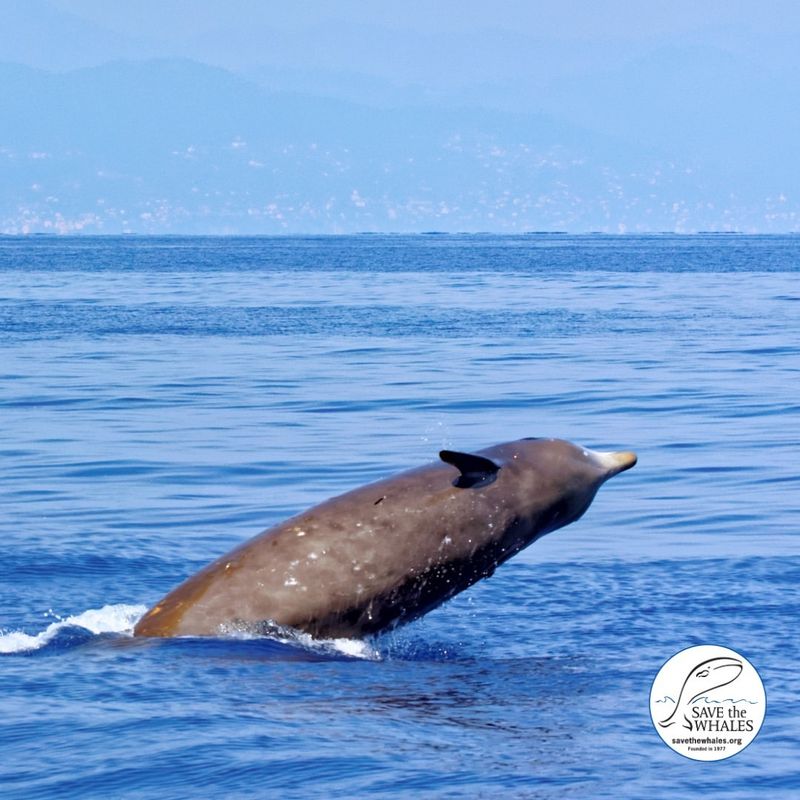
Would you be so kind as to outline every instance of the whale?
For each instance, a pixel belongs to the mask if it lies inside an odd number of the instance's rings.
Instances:
[[[587,510],[602,483],[636,464],[633,451],[596,452],[561,439],[526,438],[471,452],[441,450],[438,460],[336,496],[255,536],[201,569],[152,606],[134,626],[135,637],[218,636],[239,632],[269,634],[288,629],[318,638],[362,638],[382,633],[419,618],[478,581],[490,577],[498,566],[544,535],[577,520]]]
[[[730,684],[740,675],[743,669],[742,660],[726,656],[712,658],[700,663],[689,670],[680,691],[675,707],[669,716],[658,722],[661,727],[669,727],[677,723],[682,716],[684,722],[682,727],[692,730],[693,726],[687,714],[689,707],[703,695],[723,686]]]

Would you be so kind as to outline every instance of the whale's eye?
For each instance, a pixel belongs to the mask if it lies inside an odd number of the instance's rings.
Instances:
[[[706,677],[710,674],[708,669],[705,669],[700,671],[695,674],[695,677],[702,678]]]

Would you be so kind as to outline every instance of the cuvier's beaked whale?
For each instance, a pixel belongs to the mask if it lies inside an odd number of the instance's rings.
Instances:
[[[236,628],[265,631],[284,625],[320,637],[360,637],[384,631],[418,618],[481,579],[490,576],[497,566],[543,535],[575,521],[586,511],[600,486],[612,476],[635,465],[637,456],[630,452],[598,453],[558,439],[524,439],[484,449],[474,454],[441,451],[440,461],[373,483],[327,501],[260,534],[221,557],[175,588],[145,614],[133,630],[136,636],[214,636]]]

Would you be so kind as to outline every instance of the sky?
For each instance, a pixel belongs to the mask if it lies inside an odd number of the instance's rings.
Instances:
[[[314,1],[304,0],[291,4],[266,0],[233,0],[223,3],[212,0],[139,0],[135,3],[111,2],[107,0],[54,0],[52,5],[64,11],[74,13],[122,33],[171,39],[219,29],[223,24],[258,20],[280,28],[313,27],[321,23],[338,22],[350,25],[368,23],[406,31],[439,34],[454,31],[481,30],[493,28],[539,34],[548,37],[593,39],[599,36],[639,39],[665,34],[684,34],[713,27],[730,26],[753,32],[779,33],[797,31],[796,4],[790,0],[769,0],[759,3],[730,0],[705,0],[701,4],[690,0],[672,0],[669,4],[644,3],[639,0],[605,0],[598,2],[583,0],[563,0],[559,2],[536,0],[497,0],[489,4],[482,0],[408,0],[404,4],[365,2],[361,0]]]
[[[646,3],[627,0],[496,0],[409,0],[403,4],[339,1],[199,0],[0,0],[6,30],[0,37],[0,96],[8,111],[0,133],[0,232],[335,232],[357,230],[417,230],[792,231],[800,229],[800,92],[796,78],[800,71],[800,4],[783,0]],[[161,129],[148,104],[168,117]]]

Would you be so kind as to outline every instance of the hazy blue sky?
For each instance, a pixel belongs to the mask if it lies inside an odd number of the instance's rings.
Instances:
[[[800,3],[783,0],[760,2],[690,2],[463,0],[389,2],[273,2],[261,0],[0,0],[5,24],[0,40],[0,88],[8,110],[0,125],[0,169],[8,173],[0,197],[0,230],[37,229],[50,219],[92,220],[77,228],[112,230],[124,224],[153,230],[156,206],[166,229],[217,230],[303,229],[327,230],[416,228],[797,230],[800,225],[800,111]],[[179,125],[144,121],[150,97],[186,115]],[[142,63],[135,77],[114,62]],[[146,140],[150,149],[132,163],[130,156]],[[92,139],[88,126],[105,132],[108,140]],[[42,71],[23,75],[14,64]]]
[[[669,4],[642,0],[544,0],[436,0],[407,0],[402,4],[364,0],[300,0],[294,3],[270,0],[138,0],[134,3],[99,0],[53,0],[54,7],[80,15],[122,32],[140,35],[163,35],[165,27],[181,28],[188,35],[219,28],[224,23],[246,27],[249,20],[258,20],[280,28],[318,25],[332,20],[350,25],[367,23],[423,33],[474,30],[491,27],[547,36],[593,38],[599,35],[640,39],[652,35],[684,33],[720,26],[740,27],[746,32],[757,31],[776,33],[790,32],[798,28],[796,3],[791,0],[767,0],[763,2],[748,0],[670,0]],[[176,36],[175,31],[164,38]]]

